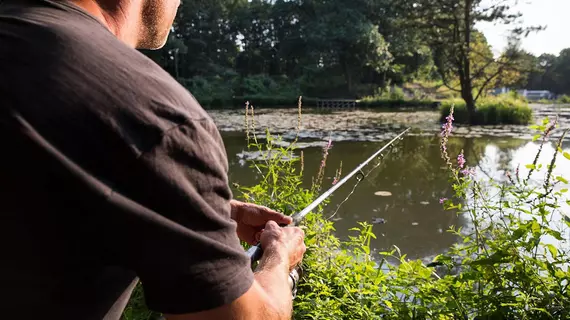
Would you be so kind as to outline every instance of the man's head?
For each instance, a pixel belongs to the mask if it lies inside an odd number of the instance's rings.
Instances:
[[[141,49],[158,49],[164,46],[173,23],[181,0],[70,0],[98,18],[122,41],[131,46]]]

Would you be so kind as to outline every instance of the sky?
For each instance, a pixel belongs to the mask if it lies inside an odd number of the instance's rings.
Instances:
[[[543,53],[549,53],[558,55],[563,48],[570,48],[570,0],[519,0],[517,5],[513,6],[513,12],[522,12],[522,18],[523,26],[546,26],[546,29],[537,33],[532,33],[526,38],[522,39],[522,48],[538,56]],[[483,32],[492,47],[495,54],[500,53],[507,43],[508,27],[500,24],[485,23],[477,26],[479,30]]]

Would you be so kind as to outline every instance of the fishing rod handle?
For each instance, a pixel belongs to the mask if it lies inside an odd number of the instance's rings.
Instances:
[[[261,259],[262,255],[263,255],[263,251],[260,244],[258,244],[251,247],[247,250],[247,254],[250,259],[251,263],[253,263]]]
[[[259,241],[257,244],[251,247],[247,250],[247,254],[252,264],[260,260],[263,254],[263,251],[261,247],[261,243]],[[297,225],[298,221],[293,217],[293,221],[294,222],[289,225],[283,224],[278,225],[283,228]]]

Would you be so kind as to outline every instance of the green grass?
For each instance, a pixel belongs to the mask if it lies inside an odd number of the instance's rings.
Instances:
[[[277,96],[251,95],[249,96],[240,96],[232,97],[231,101],[219,99],[212,100],[208,99],[204,100],[197,96],[198,101],[206,108],[214,109],[215,108],[243,108],[244,104],[248,102],[257,108],[294,108],[298,97],[296,96]],[[378,109],[383,108],[388,109],[411,108],[415,108],[436,109],[438,102],[431,100],[423,100],[396,98],[372,97],[367,97],[360,100],[356,100],[356,108],[371,108]],[[307,108],[316,108],[318,99],[311,97],[303,97],[303,106]]]
[[[438,104],[436,101],[430,100],[409,100],[401,98],[393,99],[388,99],[380,97],[367,97],[358,101],[357,104],[358,107],[369,108],[408,108],[412,107],[417,108],[435,109]]]
[[[542,99],[535,102],[535,103],[542,104],[570,104],[570,96],[566,95],[563,95],[558,98],[559,99],[554,100]]]
[[[529,124],[532,120],[532,110],[526,101],[506,96],[500,96],[498,97],[487,97],[479,99],[476,104],[476,114],[471,124],[476,125],[488,125],[509,124],[524,125]],[[454,117],[456,123],[464,124],[468,124],[468,114],[465,101],[461,99],[449,99],[443,101],[440,108],[441,118],[441,122],[445,121],[445,117],[447,116],[452,105],[454,106]]]

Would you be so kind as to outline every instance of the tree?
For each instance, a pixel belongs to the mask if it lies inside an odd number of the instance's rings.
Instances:
[[[439,73],[445,84],[452,90],[459,92],[465,101],[471,119],[473,119],[477,99],[483,95],[488,87],[507,69],[514,69],[517,65],[516,61],[520,56],[520,51],[508,49],[499,59],[494,59],[481,35],[475,28],[476,23],[489,22],[515,25],[520,22],[521,14],[510,12],[514,2],[507,0],[492,0],[486,1],[487,5],[483,5],[484,1],[480,0],[394,0],[393,4],[403,16],[398,21],[400,27],[421,29],[425,39],[434,49]],[[512,37],[516,39],[541,28],[519,26],[512,29]],[[457,85],[453,85],[453,80],[457,80]]]
[[[359,82],[366,71],[382,72],[387,69],[391,61],[391,56],[388,50],[388,44],[380,33],[377,25],[373,24],[367,16],[370,8],[368,0],[338,0],[334,1],[318,0],[302,2],[300,21],[307,51],[309,55],[308,65],[317,72],[324,71],[328,73],[339,74],[343,75],[347,91],[353,93],[354,84]]]
[[[531,74],[536,71],[536,57],[530,53],[521,48],[521,44],[519,39],[514,38],[510,40],[506,49],[498,58],[495,68],[499,70],[500,72],[497,76],[496,80],[492,81],[492,86],[497,87],[522,88],[528,81]]]
[[[558,57],[551,54],[543,54],[534,59],[534,67],[533,72],[531,72],[524,87],[528,89],[537,90],[549,90],[558,94],[570,94],[570,67],[570,48],[561,51]]]
[[[570,47],[561,51],[558,57],[555,61],[553,65],[553,73],[552,77],[555,83],[554,87],[554,91],[560,94],[570,94]]]
[[[434,66],[433,55],[431,47],[427,44],[422,34],[423,31],[419,28],[402,28],[398,22],[406,16],[406,12],[400,12],[401,8],[391,4],[391,0],[375,0],[368,11],[367,15],[371,22],[378,26],[379,31],[389,45],[389,51],[393,58],[390,66],[383,75],[394,83],[400,83],[412,81],[416,79],[432,79]]]

